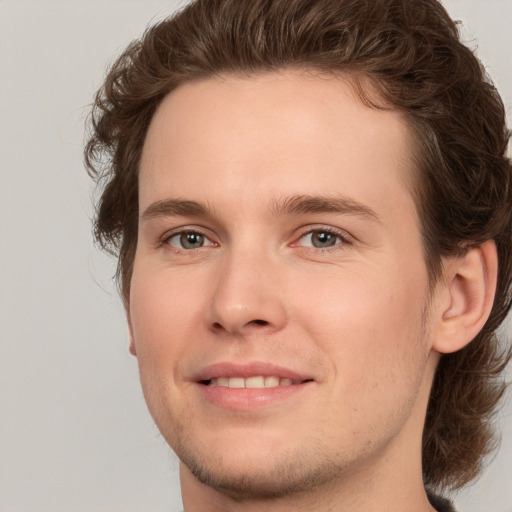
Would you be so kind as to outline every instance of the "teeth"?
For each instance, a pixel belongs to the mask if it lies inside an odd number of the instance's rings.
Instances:
[[[279,377],[272,376],[268,376],[267,378],[266,376],[264,381],[265,387],[275,387],[279,386],[280,381]]]
[[[212,378],[209,383],[210,386],[219,386],[239,389],[242,388],[251,388],[255,389],[267,387],[287,386],[301,383],[303,381],[293,381],[287,378],[280,378],[277,376],[253,376],[248,378],[238,377],[232,377],[228,378],[224,377]]]
[[[229,387],[229,379],[224,377],[219,377],[218,379],[214,379],[218,382],[217,383],[216,385],[227,387]]]
[[[229,382],[228,384],[229,388],[244,388],[245,386],[245,382],[244,378],[238,377],[231,377],[233,378],[229,378]]]
[[[265,381],[264,377],[260,376],[254,376],[245,379],[245,387],[248,388],[261,388],[265,387]]]

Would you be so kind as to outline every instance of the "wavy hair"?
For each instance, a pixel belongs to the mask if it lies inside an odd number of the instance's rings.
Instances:
[[[502,101],[476,56],[461,42],[457,27],[437,0],[196,0],[169,18],[149,28],[140,40],[133,41],[112,66],[94,102],[85,154],[86,164],[100,191],[94,227],[95,237],[100,246],[118,257],[118,285],[127,304],[137,239],[138,203],[138,168],[146,133],[154,113],[163,98],[182,83],[223,74],[251,74],[290,67],[350,75],[362,100],[371,108],[391,108],[403,112],[415,138],[415,163],[413,192],[421,226],[425,257],[432,285],[440,276],[443,257],[460,254],[466,249],[493,238],[497,246],[499,262],[498,287],[490,317],[481,332],[465,349],[442,357],[432,387],[423,436],[423,474],[427,488],[459,488],[479,474],[483,458],[496,445],[492,419],[506,384],[499,378],[512,353],[495,334],[511,305],[512,247],[512,206],[511,163],[506,154],[509,136]]]

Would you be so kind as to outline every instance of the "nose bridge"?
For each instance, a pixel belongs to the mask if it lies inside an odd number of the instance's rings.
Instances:
[[[263,247],[255,248],[248,245],[238,244],[227,251],[220,266],[215,288],[212,297],[209,322],[215,330],[237,334],[244,334],[254,331],[262,331],[269,332],[281,329],[286,321],[286,313],[282,295],[282,291],[278,285],[279,279],[279,268],[278,259]]]

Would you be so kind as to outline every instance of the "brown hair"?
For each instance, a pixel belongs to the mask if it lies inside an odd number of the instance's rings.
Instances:
[[[416,174],[414,192],[420,220],[427,264],[433,284],[439,278],[443,256],[459,254],[467,248],[493,238],[497,246],[499,261],[498,287],[492,312],[483,330],[465,349],[441,358],[431,393],[423,439],[423,468],[426,487],[460,487],[475,477],[481,469],[482,458],[494,448],[492,418],[505,387],[498,378],[510,357],[510,351],[500,346],[495,331],[505,317],[511,303],[512,253],[512,206],[511,165],[506,156],[508,138],[502,101],[474,54],[460,42],[457,27],[437,0],[196,0],[172,17],[149,28],[141,39],[130,44],[111,68],[95,100],[91,121],[91,134],[85,151],[86,163],[101,192],[95,222],[95,235],[100,246],[118,256],[118,282],[127,303],[137,238],[138,206],[138,167],[147,129],[155,111],[162,99],[181,83],[226,73],[249,74],[290,67],[350,74],[363,99],[371,108],[394,108],[404,113],[416,138]],[[377,94],[380,104],[370,97],[367,82]]]

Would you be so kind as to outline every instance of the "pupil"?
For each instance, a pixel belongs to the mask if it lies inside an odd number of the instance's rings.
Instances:
[[[312,240],[314,247],[326,247],[333,246],[335,242],[336,237],[331,234],[327,232],[318,232],[313,234]]]
[[[183,233],[180,238],[181,245],[185,248],[197,248],[202,246],[204,241],[204,236],[198,233],[189,232],[191,233]]]

